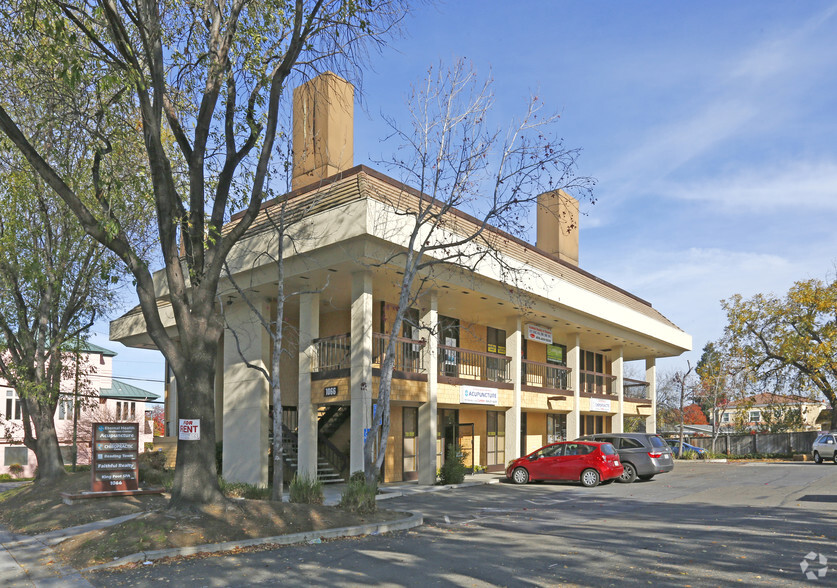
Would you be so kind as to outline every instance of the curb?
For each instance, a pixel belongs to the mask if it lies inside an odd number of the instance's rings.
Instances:
[[[384,500],[394,498],[414,495],[424,493],[433,493],[448,490],[494,484],[498,484],[500,480],[496,478],[484,481],[479,481],[465,482],[461,484],[453,484],[434,486],[428,486],[421,489],[414,489],[407,487],[404,489],[395,489],[391,490],[381,489],[381,493],[376,496],[376,500]]]
[[[171,557],[230,551],[237,549],[268,544],[279,545],[289,545],[308,542],[317,542],[322,539],[331,539],[383,533],[414,528],[423,524],[423,514],[416,512],[411,512],[407,518],[399,520],[380,523],[372,523],[363,525],[304,532],[278,536],[185,547],[164,549],[138,553],[122,557],[107,563],[86,568],[80,571],[85,572],[118,567],[131,563],[153,561]]]

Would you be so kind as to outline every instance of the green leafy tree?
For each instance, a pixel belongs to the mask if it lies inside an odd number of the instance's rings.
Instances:
[[[215,305],[223,263],[256,218],[264,198],[269,166],[277,139],[277,124],[289,84],[296,73],[307,75],[330,68],[351,74],[368,48],[378,45],[402,18],[407,4],[396,0],[311,0],[251,2],[243,1],[195,3],[159,0],[96,1],[69,3],[53,0],[25,0],[3,9],[1,29],[6,64],[4,75],[27,104],[44,107],[44,89],[28,83],[19,66],[31,59],[54,64],[58,74],[50,87],[50,96],[82,95],[85,109],[66,108],[67,123],[95,141],[86,158],[94,178],[123,144],[96,124],[127,104],[136,108],[134,135],[144,145],[138,168],[146,170],[152,187],[147,194],[155,210],[159,248],[154,259],[144,256],[128,233],[119,211],[120,199],[95,191],[90,199],[79,192],[57,163],[34,142],[33,118],[17,109],[14,99],[0,87],[0,129],[77,216],[87,233],[116,254],[132,275],[149,336],[167,360],[177,383],[178,418],[200,419],[205,425],[199,441],[179,442],[171,506],[189,508],[223,500],[215,470],[214,397],[215,362],[224,325]],[[162,291],[174,321],[173,330],[164,320],[157,302]],[[152,260],[162,263],[163,269],[156,277],[149,271]],[[243,210],[233,221],[231,212]]]
[[[65,474],[54,422],[54,415],[60,399],[62,381],[72,380],[78,368],[75,349],[80,335],[93,324],[94,320],[108,310],[115,297],[114,284],[119,274],[115,258],[100,244],[86,235],[71,212],[40,179],[16,152],[5,151],[0,154],[0,206],[6,212],[0,219],[0,376],[16,389],[21,401],[23,444],[34,452],[38,463],[37,481],[51,481]],[[62,139],[75,143],[65,134],[51,133],[52,149],[81,148],[77,144],[63,145]],[[72,160],[63,168],[72,175]],[[85,377],[90,370],[85,363]]]
[[[738,294],[721,303],[727,314],[726,336],[740,350],[749,368],[763,385],[777,391],[789,387],[815,390],[826,398],[833,409],[837,406],[837,305],[837,280],[827,281],[813,279],[796,282],[784,297],[759,294],[747,300]],[[831,428],[837,428],[837,411],[832,411]]]
[[[761,409],[761,420],[758,427],[759,431],[773,433],[777,433],[797,431],[804,429],[805,424],[802,415],[802,410],[800,405],[790,405],[782,403],[775,403]]]

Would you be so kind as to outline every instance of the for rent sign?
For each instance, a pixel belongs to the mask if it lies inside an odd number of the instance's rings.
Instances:
[[[91,490],[95,492],[126,490],[135,490],[139,489],[138,476],[138,457],[139,423],[93,423],[93,450],[91,467],[92,477]]]
[[[200,419],[179,419],[179,440],[200,440]]]

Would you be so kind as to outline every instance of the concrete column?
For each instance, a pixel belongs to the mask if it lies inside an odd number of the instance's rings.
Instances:
[[[568,348],[567,359],[567,364],[570,369],[570,388],[574,394],[573,407],[567,418],[567,440],[574,440],[580,436],[580,425],[581,413],[580,415],[581,362],[580,335],[576,333],[572,338],[573,344]]]
[[[616,414],[612,417],[611,430],[615,433],[622,433],[624,430],[624,364],[623,347],[620,346],[613,350],[617,354],[612,363],[612,374],[616,376],[611,385],[612,391],[617,397],[617,401]]]
[[[510,370],[510,375],[513,385],[513,403],[511,408],[506,411],[505,447],[506,457],[512,460],[524,454],[526,447],[521,447],[521,390],[522,368],[521,356],[522,350],[522,329],[520,317],[511,317],[507,323],[506,330],[507,334],[506,341],[506,354],[511,357]]]
[[[225,384],[223,434],[223,477],[229,482],[242,482],[265,487],[268,483],[269,414],[269,385],[262,372],[247,367],[245,361],[269,370],[270,339],[259,321],[254,317],[246,304],[239,302],[225,308],[225,315],[228,325],[224,338],[224,380]],[[260,304],[259,311],[269,317],[269,304]]]
[[[318,438],[317,431],[317,407],[311,396],[311,373],[316,361],[316,347],[313,340],[319,337],[319,293],[305,293],[300,296],[299,339],[298,430],[298,476],[313,480],[317,475]]]
[[[437,398],[438,384],[438,292],[432,291],[427,293],[423,301],[420,320],[420,331],[425,341],[425,345],[422,351],[422,364],[427,374],[427,401],[420,406],[418,412],[418,484],[433,485],[436,481],[437,426],[438,420]]]
[[[351,394],[350,473],[364,470],[363,446],[364,442],[364,431],[371,426],[372,349],[373,309],[373,297],[372,274],[368,272],[359,272],[352,275],[351,338]]]
[[[648,397],[651,403],[651,414],[646,419],[646,432],[651,433],[656,433],[656,417],[657,405],[656,390],[657,386],[656,381],[656,358],[650,357],[645,360],[646,369],[645,372],[645,379],[648,383]]]

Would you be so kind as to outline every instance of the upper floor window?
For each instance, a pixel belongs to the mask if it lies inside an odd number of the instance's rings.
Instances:
[[[582,350],[580,356],[580,368],[582,372],[580,375],[581,387],[581,392],[592,393],[605,393],[609,392],[606,385],[607,380],[605,370],[605,357],[601,354]]]
[[[5,415],[8,420],[21,420],[21,401],[14,390],[6,390],[6,398]]]
[[[760,411],[756,410],[753,410],[749,412],[749,418],[750,422],[760,422]]]

